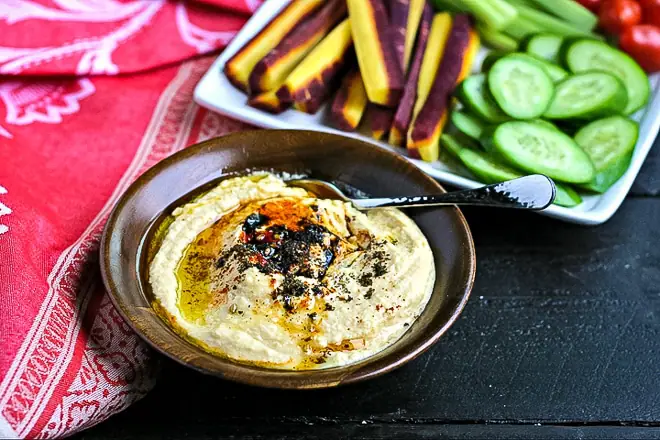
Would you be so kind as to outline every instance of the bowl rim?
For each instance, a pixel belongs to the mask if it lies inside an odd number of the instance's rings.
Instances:
[[[348,142],[359,143],[366,149],[370,149],[381,155],[387,156],[408,172],[416,174],[438,189],[440,193],[446,192],[442,185],[411,162],[397,153],[382,148],[377,145],[346,136],[309,130],[254,129],[236,132],[212,138],[189,146],[172,154],[152,166],[134,180],[119,198],[108,216],[100,239],[99,252],[99,265],[104,286],[114,308],[134,332],[153,349],[180,364],[200,372],[247,385],[279,389],[304,389],[327,388],[359,382],[381,376],[398,368],[418,357],[436,343],[440,338],[455,322],[462,312],[472,292],[476,275],[476,254],[473,237],[469,226],[461,210],[455,206],[451,208],[467,238],[460,246],[465,249],[465,256],[469,265],[467,276],[461,283],[462,291],[460,300],[445,323],[430,335],[422,337],[418,346],[406,354],[394,352],[390,355],[394,358],[378,368],[362,372],[364,367],[368,366],[373,355],[353,364],[317,370],[284,370],[261,368],[261,374],[252,370],[246,370],[244,374],[225,375],[221,367],[216,371],[209,370],[194,364],[166,349],[150,338],[127,312],[118,292],[119,288],[112,276],[109,246],[119,214],[138,189],[162,170],[176,163],[183,158],[194,155],[205,148],[223,148],[234,136],[270,132],[311,133],[329,138],[342,138]],[[347,370],[347,375],[337,381],[307,384],[278,380],[270,382],[268,378],[269,374],[285,373],[303,373],[307,375],[331,371]],[[215,356],[220,361],[235,368],[255,368],[248,365]],[[200,186],[190,189],[187,193],[195,191]],[[223,139],[222,144],[212,145]],[[222,177],[231,175],[225,172]],[[245,171],[251,171],[246,166]],[[145,238],[142,234],[140,241]]]

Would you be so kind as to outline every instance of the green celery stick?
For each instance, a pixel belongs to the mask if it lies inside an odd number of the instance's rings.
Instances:
[[[598,23],[598,17],[575,0],[531,0],[540,7],[570,23],[576,27],[584,31],[592,31]]]
[[[520,4],[516,4],[515,7],[519,13],[519,17],[524,19],[533,23],[542,29],[542,31],[554,33],[561,36],[587,36],[601,39],[603,38],[591,32],[582,30],[558,18],[556,18],[548,14]]]
[[[506,28],[517,17],[518,13],[514,7],[503,0],[460,0],[470,11],[476,17],[477,21],[481,22],[496,30],[500,30]]]
[[[544,29],[533,22],[520,16],[518,16],[505,30],[504,28],[504,33],[514,39],[519,41],[531,35],[539,33],[544,32]]]
[[[490,28],[479,22],[476,27],[484,43],[490,47],[499,51],[510,52],[516,51],[518,48],[518,41],[515,39],[503,33]]]

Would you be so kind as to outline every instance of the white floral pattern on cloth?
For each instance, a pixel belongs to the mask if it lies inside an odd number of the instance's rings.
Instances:
[[[0,217],[11,214],[12,210],[6,205],[4,203],[0,202]],[[7,233],[9,231],[9,227],[6,225],[0,223],[0,235]],[[0,186],[0,195],[3,195],[7,194],[7,189],[2,186]]]
[[[0,84],[0,98],[6,109],[5,123],[15,125],[28,125],[34,122],[57,124],[61,122],[63,115],[70,115],[80,110],[80,101],[94,93],[95,88],[91,80],[84,78],[81,79],[42,83],[41,82],[9,81]],[[11,138],[9,130],[5,128],[0,135]]]
[[[178,30],[183,41],[196,49],[198,53],[205,53],[219,46],[224,46],[235,36],[236,32],[232,31],[220,31],[216,32],[205,30],[200,27],[195,25],[189,20],[186,8],[184,2],[179,2],[176,7],[176,22]]]
[[[104,295],[94,320],[78,374],[43,429],[41,437],[53,438],[91,426],[126,408],[149,391],[153,385],[154,379],[152,369],[148,367],[150,363],[150,354],[145,345],[126,324],[112,305],[108,296]],[[118,387],[126,391],[121,393],[115,392]]]

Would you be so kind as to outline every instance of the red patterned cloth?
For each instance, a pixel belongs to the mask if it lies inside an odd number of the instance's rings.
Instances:
[[[124,409],[151,389],[157,368],[151,351],[129,328],[113,308],[102,285],[98,267],[98,242],[105,220],[120,195],[138,175],[158,161],[189,144],[243,128],[241,124],[203,110],[192,102],[192,90],[216,55],[200,56],[224,47],[258,4],[258,0],[208,0],[200,1],[136,0],[0,0],[0,438],[62,437],[87,428]]]

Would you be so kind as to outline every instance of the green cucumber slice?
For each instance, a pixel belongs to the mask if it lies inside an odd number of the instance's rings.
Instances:
[[[488,74],[488,82],[489,88],[495,100],[503,111],[510,116],[517,119],[535,119],[542,115],[548,107],[554,94],[554,87],[552,79],[546,74],[544,69],[537,64],[516,56],[507,56],[495,62]]]
[[[552,34],[537,34],[527,39],[523,44],[524,51],[529,54],[556,64],[560,64],[560,59],[559,55],[564,39],[560,36]]]
[[[559,206],[568,207],[573,207],[578,205],[582,203],[582,199],[580,195],[571,187],[563,184],[559,184],[555,181],[556,191],[556,195],[554,203]]]
[[[514,53],[506,54],[495,52],[488,55],[484,60],[482,64],[482,70],[490,70],[494,63],[505,56],[520,59],[534,64],[543,69],[548,76],[556,83],[564,79],[569,75],[568,72],[559,66],[542,59],[530,55],[525,53]]]
[[[481,141],[486,150],[500,156],[508,163],[515,167],[528,172],[544,174],[554,179],[570,183],[587,183],[595,177],[595,169],[589,157],[572,138],[558,130],[545,126],[536,122],[510,121],[493,128],[484,130]]]
[[[460,84],[456,91],[456,96],[469,111],[486,121],[492,123],[498,123],[506,121],[510,119],[498,106],[488,91],[486,76],[483,74],[469,76]]]
[[[610,74],[602,72],[590,72],[571,76],[557,85],[555,95],[544,116],[550,119],[589,119],[602,117],[620,113],[625,110],[627,103],[627,94],[623,83],[616,77]]]
[[[468,149],[476,150],[481,148],[473,139],[461,134],[450,135],[448,134],[443,134],[440,139],[440,142],[444,149],[453,155],[453,156],[458,158],[461,150]]]
[[[594,164],[597,173],[593,180],[582,186],[586,189],[600,193],[606,192],[628,169],[639,134],[639,128],[637,123],[623,116],[614,116],[595,121],[585,126],[576,133],[575,140],[585,151],[589,156]]]
[[[495,62],[504,57],[512,53],[511,52],[495,51],[490,53],[483,59],[481,67],[481,72],[487,72],[493,66]]]
[[[650,94],[650,85],[648,77],[642,68],[629,56],[623,52],[611,47],[603,42],[590,39],[579,39],[567,43],[567,47],[563,49],[565,65],[574,73],[579,73],[589,71],[603,71],[611,74],[619,78],[627,90],[628,103],[624,111],[626,115],[630,114],[644,106],[648,101]]]
[[[476,140],[480,139],[484,126],[484,124],[476,117],[465,112],[457,111],[453,111],[451,115],[451,119],[454,126],[462,133]]]
[[[458,151],[458,157],[465,166],[471,172],[481,181],[487,184],[493,184],[517,178],[524,176],[524,174],[515,169],[496,160],[491,156],[486,153],[469,149],[462,149]],[[555,182],[556,190],[556,195],[554,203],[559,206],[570,207],[579,205],[582,201],[581,197],[575,190],[568,186]]]
[[[533,122],[545,127],[557,130],[558,129],[556,125],[551,122],[541,119],[537,119],[529,122]]]
[[[522,177],[524,174],[506,165],[495,160],[489,155],[483,152],[467,149],[463,149],[458,152],[458,157],[469,170],[481,181],[487,184],[493,184]]]

